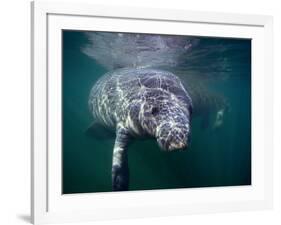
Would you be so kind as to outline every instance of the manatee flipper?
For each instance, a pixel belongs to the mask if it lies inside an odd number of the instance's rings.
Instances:
[[[107,129],[102,125],[100,123],[94,122],[87,128],[86,132],[85,130],[86,135],[93,137],[99,140],[102,139],[107,139],[114,138],[114,132],[111,131]]]
[[[117,125],[116,138],[113,151],[112,166],[112,190],[115,191],[124,191],[128,190],[129,182],[129,177],[128,156],[128,152],[127,152],[129,140],[130,138],[126,128]]]
[[[222,126],[224,118],[224,111],[226,110],[222,109],[220,110],[216,113],[216,117],[214,125],[214,128],[218,128]]]

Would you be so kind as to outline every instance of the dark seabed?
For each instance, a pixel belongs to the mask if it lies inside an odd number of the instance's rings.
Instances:
[[[180,67],[172,69],[181,79],[185,83],[192,79],[198,79],[211,90],[215,90],[229,100],[230,109],[225,115],[222,126],[216,129],[211,125],[204,129],[201,125],[201,117],[195,117],[192,121],[192,139],[190,148],[184,152],[167,152],[161,151],[155,140],[135,140],[129,148],[130,185],[128,190],[142,190],[176,188],[203,187],[247,185],[251,185],[251,41],[239,39],[209,38],[197,38],[200,40],[185,56],[186,61],[182,62]],[[83,32],[71,31],[63,31],[63,38],[63,130],[63,193],[111,192],[111,174],[112,154],[114,139],[98,140],[85,135],[85,131],[92,122],[92,117],[88,109],[88,99],[90,90],[94,84],[107,70],[83,52],[81,48],[89,41]]]

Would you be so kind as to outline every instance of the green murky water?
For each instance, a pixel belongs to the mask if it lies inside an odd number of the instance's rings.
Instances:
[[[142,190],[176,188],[205,187],[222,186],[251,185],[251,40],[213,38],[201,38],[199,42],[186,56],[186,60],[181,66],[178,74],[184,84],[191,77],[199,77],[213,90],[227,98],[232,109],[224,116],[223,125],[215,130],[211,125],[203,129],[201,125],[201,117],[195,117],[192,121],[192,139],[190,148],[185,152],[161,152],[155,140],[135,140],[129,148],[130,190]],[[107,70],[94,60],[83,53],[81,49],[88,41],[83,32],[63,31],[63,111],[63,193],[111,192],[111,167],[114,139],[98,140],[85,135],[85,131],[92,121],[87,103],[90,90],[93,85]],[[187,80],[184,74],[188,74],[189,78]]]

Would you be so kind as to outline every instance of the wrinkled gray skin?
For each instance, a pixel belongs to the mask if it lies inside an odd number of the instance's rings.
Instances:
[[[89,107],[95,122],[107,128],[116,132],[116,138],[113,151],[112,172],[112,187],[114,191],[119,191],[128,190],[129,180],[128,158],[127,151],[129,142],[132,138],[143,137],[151,137],[156,139],[161,149],[168,151],[178,150],[187,148],[190,140],[190,128],[192,109],[192,101],[188,93],[183,86],[178,77],[169,72],[155,69],[137,69],[121,69],[105,74],[94,86],[91,91],[89,99]]]

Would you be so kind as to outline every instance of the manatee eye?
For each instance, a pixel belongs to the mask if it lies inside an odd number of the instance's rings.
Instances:
[[[159,112],[159,108],[155,107],[153,107],[151,111],[152,116],[153,115],[155,115]]]

